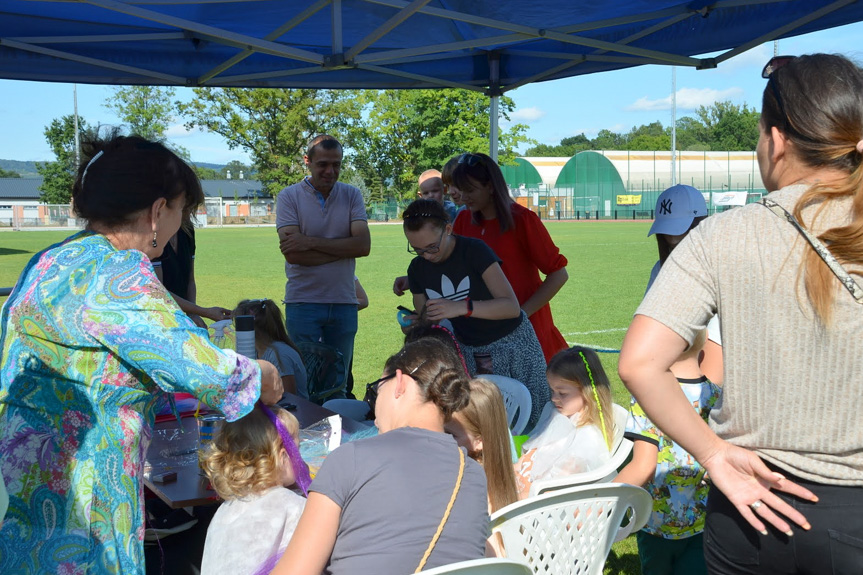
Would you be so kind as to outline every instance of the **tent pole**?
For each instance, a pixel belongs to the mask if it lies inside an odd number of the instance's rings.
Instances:
[[[498,160],[499,128],[499,102],[501,93],[500,80],[500,52],[493,51],[488,54],[489,74],[489,89],[488,94],[491,98],[490,105],[490,124],[489,155],[496,163]]]
[[[498,160],[499,125],[498,119],[499,113],[499,96],[491,96],[490,119],[490,146],[489,155],[496,163]]]

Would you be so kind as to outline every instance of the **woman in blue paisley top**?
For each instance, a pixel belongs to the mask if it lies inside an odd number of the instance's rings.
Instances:
[[[214,346],[180,309],[155,276],[150,261],[160,254],[186,214],[203,201],[200,185],[190,167],[163,146],[135,137],[116,137],[89,145],[92,159],[80,168],[72,196],[77,215],[89,222],[86,229],[32,257],[0,313],[0,469],[9,493],[9,509],[0,531],[0,574],[144,573],[142,467],[158,403],[170,392],[190,392],[234,421],[250,411],[258,399],[272,403],[283,395],[277,371],[271,363],[254,361]]]

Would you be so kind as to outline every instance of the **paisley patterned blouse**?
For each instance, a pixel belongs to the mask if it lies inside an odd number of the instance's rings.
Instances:
[[[146,255],[136,250],[117,251],[103,236],[84,231],[36,255],[24,270],[0,315],[0,469],[9,493],[10,506],[0,532],[0,574],[144,573],[142,468],[158,402],[165,400],[166,392],[189,392],[234,420],[250,412],[260,393],[260,370],[255,362],[210,344],[205,331],[196,327],[179,309],[156,278]]]

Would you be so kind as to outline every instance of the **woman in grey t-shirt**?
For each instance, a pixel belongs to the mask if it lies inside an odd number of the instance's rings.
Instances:
[[[424,338],[409,344],[387,361],[383,377],[369,386],[370,393],[377,393],[375,422],[380,431],[379,436],[345,444],[328,456],[310,488],[308,502],[287,551],[273,573],[312,574],[368,573],[401,575],[413,572],[421,563],[446,513],[455,487],[460,485],[439,537],[424,564],[424,569],[483,557],[488,530],[485,474],[479,465],[468,457],[442,429],[453,413],[466,406],[469,399],[468,381],[457,355],[440,341]]]

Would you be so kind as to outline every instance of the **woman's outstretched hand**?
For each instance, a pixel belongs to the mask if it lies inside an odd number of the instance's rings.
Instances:
[[[783,516],[806,530],[811,527],[804,516],[770,490],[782,491],[808,501],[817,502],[818,498],[807,489],[787,479],[779,473],[770,470],[756,454],[746,449],[722,441],[718,449],[702,462],[714,486],[720,489],[735,506],[742,516],[758,531],[763,534],[767,533],[764,521],[790,536],[794,534]]]
[[[282,397],[284,392],[282,380],[276,367],[270,362],[263,360],[257,360],[261,370],[261,385],[260,400],[266,405],[275,405]]]

